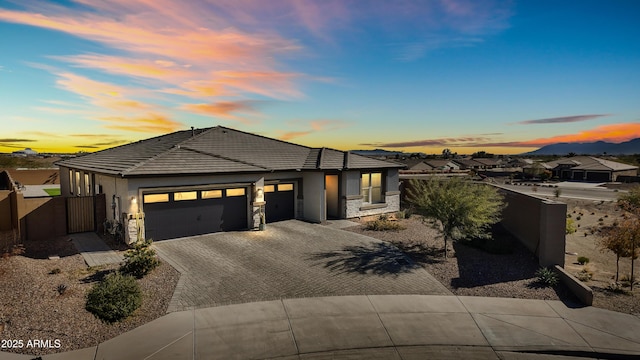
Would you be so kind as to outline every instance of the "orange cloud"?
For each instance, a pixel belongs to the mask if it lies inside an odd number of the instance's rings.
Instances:
[[[299,137],[305,136],[311,134],[315,132],[335,130],[346,126],[347,122],[341,120],[324,119],[318,120],[309,121],[308,126],[312,129],[301,131],[295,131],[287,132],[281,135],[278,139],[284,140],[288,140]],[[301,121],[293,121],[290,123],[298,123]]]
[[[154,60],[138,59],[94,54],[94,55],[61,56],[53,57],[58,60],[65,61],[80,67],[98,69],[113,74],[155,79],[169,82],[175,79],[183,79],[195,76],[194,72],[189,70],[189,66],[185,65],[180,66],[172,61],[164,60]]]
[[[258,103],[255,101],[225,101],[209,104],[186,104],[181,107],[184,109],[196,113],[205,115],[218,117],[231,120],[235,120],[244,123],[251,123],[248,119],[231,114],[234,113],[256,114],[255,105]]]
[[[180,123],[172,120],[162,115],[152,113],[145,116],[139,117],[128,117],[112,116],[99,118],[103,121],[107,123],[106,128],[112,129],[145,133],[164,133],[173,132],[179,129],[183,125]]]
[[[549,138],[543,138],[522,142],[520,146],[543,146],[556,143],[566,142],[570,143],[577,142],[586,142],[605,141],[617,143],[628,141],[636,138],[640,138],[640,123],[621,123],[619,124],[612,124],[599,126],[593,129],[582,131],[576,134],[561,135]]]

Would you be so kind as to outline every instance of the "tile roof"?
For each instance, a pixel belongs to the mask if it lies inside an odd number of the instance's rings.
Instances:
[[[58,165],[76,169],[129,176],[176,174],[192,174],[297,170],[336,169],[334,170],[377,168],[399,168],[403,165],[342,151],[326,148],[313,148],[219,126],[209,128],[181,131],[108,149],[94,153],[58,162]]]
[[[548,162],[545,164],[553,168],[559,165],[572,165],[571,169],[578,170],[590,170],[613,171],[620,171],[637,169],[638,167],[621,163],[590,156],[575,156],[577,157],[564,158]]]

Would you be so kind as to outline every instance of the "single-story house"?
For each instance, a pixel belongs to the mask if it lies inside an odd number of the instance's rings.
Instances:
[[[609,160],[588,156],[573,156],[575,157],[563,158],[545,163],[545,167],[551,170],[555,176],[562,180],[587,181],[594,181],[603,182],[616,181],[618,176],[622,175],[633,176],[638,176],[638,167]]]
[[[478,169],[484,169],[485,167],[483,164],[473,159],[466,159],[461,158],[457,159],[454,159],[453,162],[460,166],[458,167],[463,170]]]
[[[487,158],[476,158],[472,159],[472,160],[481,164],[482,164],[483,168],[486,169],[492,169],[502,167],[502,163],[499,159]]]
[[[420,171],[428,171],[433,170],[433,167],[429,166],[423,159],[407,159],[402,161],[402,163],[406,165],[406,170],[413,172]]]
[[[61,194],[67,197],[90,196],[103,193],[106,197],[108,220],[122,221],[131,234],[141,231],[147,239],[160,240],[223,231],[257,228],[261,222],[268,223],[288,219],[300,219],[312,222],[323,222],[329,219],[352,218],[398,211],[400,202],[398,170],[404,165],[328,148],[312,148],[220,126],[180,131],[58,162],[60,169]]]
[[[456,170],[460,170],[460,166],[457,164],[449,160],[431,159],[423,161],[435,170],[447,171]]]

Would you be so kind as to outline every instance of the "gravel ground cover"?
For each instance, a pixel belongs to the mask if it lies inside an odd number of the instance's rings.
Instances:
[[[497,231],[498,249],[510,248],[513,252],[506,254],[493,254],[468,245],[457,243],[450,247],[450,257],[447,261],[443,257],[443,248],[444,242],[436,230],[424,223],[419,216],[414,215],[409,219],[397,220],[405,229],[397,231],[372,231],[364,229],[364,223],[376,218],[364,218],[360,221],[362,225],[345,229],[354,232],[359,233],[390,242],[407,253],[416,262],[421,264],[431,274],[456,295],[464,296],[507,297],[529,299],[558,300],[577,304],[577,300],[565,286],[561,284],[552,288],[539,287],[535,273],[539,267],[536,257],[508,233]],[[631,314],[640,315],[640,303],[637,296],[633,296],[613,293],[600,286],[594,286],[594,306],[602,308]]]
[[[155,319],[165,314],[172,295],[180,274],[168,264],[163,263],[146,277],[138,281],[143,292],[142,306],[130,317],[121,322],[110,324],[104,323],[85,309],[86,295],[94,283],[108,272],[117,268],[118,264],[89,269],[66,236],[44,242],[27,243],[24,254],[12,256],[4,256],[0,261],[0,339],[23,340],[24,346],[20,349],[0,349],[2,351],[36,355],[62,352],[94,346],[100,343]],[[59,348],[26,348],[27,342],[35,339],[59,341]],[[66,285],[66,290],[62,293],[58,292],[59,285]],[[53,254],[58,255],[59,259],[49,260],[48,256]]]

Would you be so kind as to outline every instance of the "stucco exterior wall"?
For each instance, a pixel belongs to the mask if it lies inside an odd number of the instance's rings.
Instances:
[[[303,189],[304,207],[304,214],[303,218],[308,221],[319,223],[326,220],[326,206],[324,186],[324,182],[325,180],[323,172],[305,172],[303,175],[303,181],[304,185]]]
[[[544,266],[558,265],[564,267],[566,216],[567,205],[565,203],[557,202],[521,193],[497,186],[500,192],[504,195],[507,206],[503,212],[501,224],[539,258],[539,265]]]
[[[620,171],[613,172],[613,177],[612,181],[618,181],[618,176],[637,176],[638,174],[638,169],[634,169],[630,170]]]
[[[12,213],[11,200],[10,195],[12,191],[8,190],[0,190],[0,231],[8,231],[14,228],[12,221]]]

